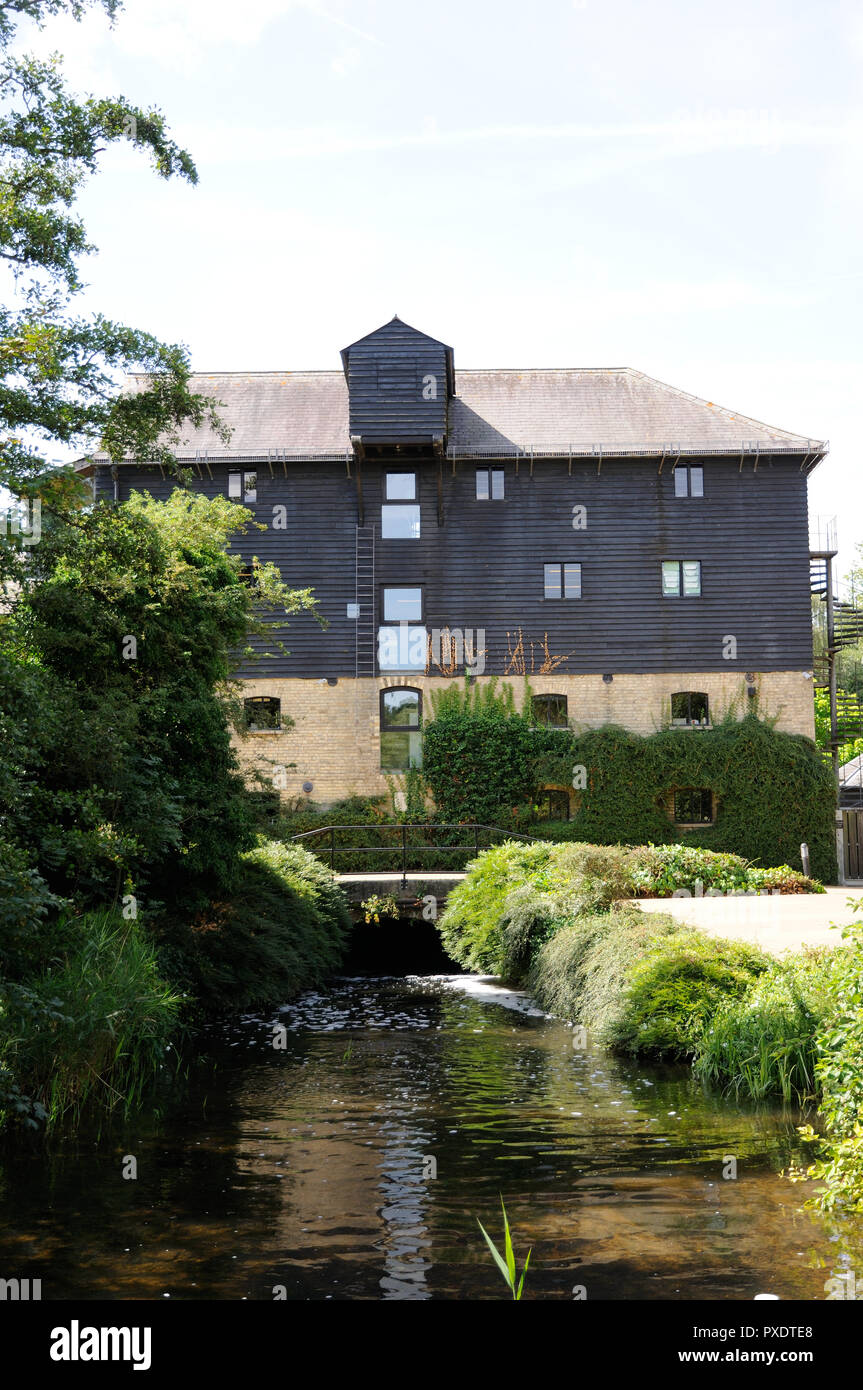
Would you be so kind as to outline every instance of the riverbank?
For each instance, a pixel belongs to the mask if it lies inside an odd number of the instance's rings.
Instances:
[[[439,926],[449,951],[461,964],[527,987],[544,1007],[611,1050],[640,1058],[687,1061],[698,1080],[738,1097],[805,1104],[819,1099],[823,1134],[809,1133],[815,1163],[810,1172],[823,1181],[822,1204],[863,1211],[863,917],[855,917],[836,948],[806,948],[779,959],[747,940],[735,940],[697,930],[668,912],[669,900],[644,904],[621,901],[646,888],[702,891],[711,874],[720,897],[710,900],[727,914],[735,903],[741,912],[760,901],[764,912],[775,899],[726,897],[746,887],[744,862],[676,848],[627,850],[583,845],[507,845],[486,852],[473,863],[466,880],[452,891]],[[681,917],[699,900],[687,897],[674,900]]]

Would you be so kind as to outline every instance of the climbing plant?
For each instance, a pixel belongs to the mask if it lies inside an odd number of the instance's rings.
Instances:
[[[809,738],[780,732],[753,714],[739,720],[730,717],[710,730],[667,729],[643,738],[613,725],[574,736],[554,754],[545,751],[538,770],[543,781],[573,780],[573,768],[583,767],[585,785],[570,829],[574,838],[600,843],[681,842],[710,849],[738,853],[765,866],[787,863],[800,868],[800,842],[808,842],[814,876],[832,882],[835,878],[834,814],[835,798],[832,777]],[[712,824],[686,829],[675,827],[667,811],[668,794],[681,786],[711,790],[716,814]]]
[[[508,810],[525,801],[535,787],[535,741],[530,721],[517,710],[513,689],[507,684],[499,691],[495,679],[482,685],[467,683],[463,688],[454,683],[431,697],[432,719],[425,722],[423,732],[423,773],[439,813],[448,821],[476,821],[493,824]]]
[[[535,726],[528,692],[520,714],[510,686],[498,693],[491,681],[482,691],[449,687],[432,702],[432,717],[424,726],[424,775],[439,812],[447,819],[519,825],[528,804],[543,786],[574,787],[574,819],[555,827],[555,835],[598,844],[680,843],[739,854],[766,867],[786,864],[801,868],[800,844],[809,844],[812,874],[825,881],[835,880],[834,791],[831,775],[810,739],[777,731],[773,720],[732,709],[710,729],[666,729],[643,737],[612,724],[581,733]],[[711,791],[714,821],[694,828],[675,825],[669,812],[670,797],[678,787]]]

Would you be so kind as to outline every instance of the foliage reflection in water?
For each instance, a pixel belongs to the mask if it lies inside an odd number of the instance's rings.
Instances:
[[[826,1280],[844,1268],[836,1238],[822,1221],[798,1210],[806,1192],[778,1178],[792,1159],[805,1160],[796,1136],[797,1113],[754,1108],[703,1094],[683,1068],[646,1068],[574,1044],[574,1030],[539,1013],[528,1001],[467,977],[344,979],[268,1016],[244,1017],[209,1031],[206,1056],[192,1064],[185,1082],[174,1080],[148,1110],[98,1136],[83,1130],[36,1153],[6,1146],[0,1181],[0,1256],[5,1274],[43,1279],[43,1298],[494,1299],[507,1296],[476,1224],[499,1221],[502,1193],[517,1248],[533,1248],[526,1299],[589,1299],[749,1299],[765,1291],[787,1298],[824,1299]],[[123,1156],[137,1156],[137,1180],[123,1180]],[[273,1048],[277,1024],[286,1029],[286,1047]],[[736,1159],[737,1179],[725,1180],[729,1157]]]

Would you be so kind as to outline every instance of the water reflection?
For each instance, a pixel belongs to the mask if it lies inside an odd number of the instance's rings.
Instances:
[[[682,1068],[645,1069],[592,1049],[574,1049],[572,1031],[517,999],[506,1009],[476,981],[425,979],[344,980],[267,1016],[248,1016],[211,1030],[207,1056],[192,1064],[186,1080],[168,1080],[149,1112],[99,1134],[85,1132],[44,1149],[9,1149],[0,1164],[0,1274],[43,1279],[43,1298],[271,1298],[413,1300],[502,1297],[507,1293],[482,1241],[476,1217],[499,1239],[503,1194],[520,1259],[533,1246],[526,1296],[569,1300],[578,1284],[593,1298],[750,1299],[759,1291],[791,1298],[824,1298],[825,1280],[842,1269],[834,1231],[798,1209],[806,1193],[777,1178],[793,1157],[804,1158],[795,1130],[799,1116],[706,1097]],[[121,1179],[123,1154],[138,1156],[138,1182]],[[285,1024],[287,1048],[273,1048],[273,1023]],[[736,1158],[737,1180],[722,1178],[728,1156]]]

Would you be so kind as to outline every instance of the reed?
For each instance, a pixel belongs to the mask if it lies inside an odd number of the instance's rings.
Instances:
[[[521,1301],[525,1277],[529,1264],[531,1249],[529,1249],[520,1278],[516,1284],[516,1263],[509,1224],[504,1202],[501,1195],[501,1204],[504,1222],[505,1258],[500,1254],[481,1222],[478,1219],[478,1224],[490,1251],[510,1290],[514,1301]]]

